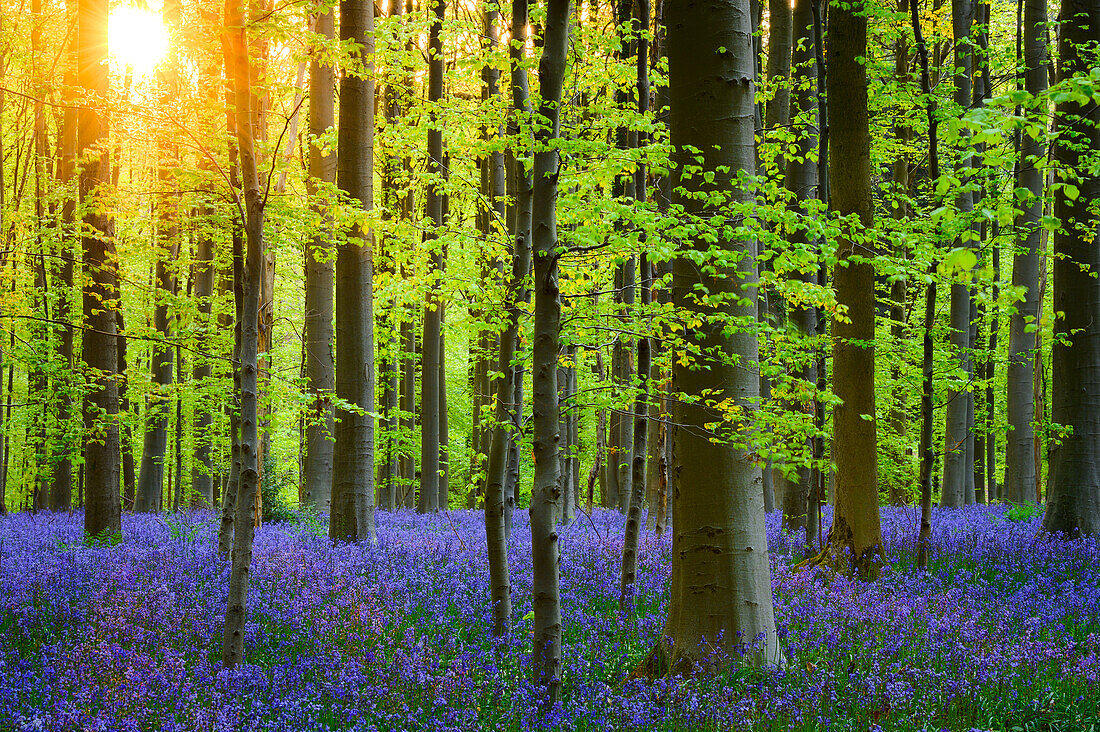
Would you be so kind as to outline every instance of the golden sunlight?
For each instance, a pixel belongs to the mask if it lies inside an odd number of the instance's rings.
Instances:
[[[160,13],[148,7],[139,7],[132,5],[120,5],[111,10],[109,18],[109,51],[112,62],[122,67],[130,67],[135,76],[151,75],[166,52],[168,45],[168,35],[161,19]]]

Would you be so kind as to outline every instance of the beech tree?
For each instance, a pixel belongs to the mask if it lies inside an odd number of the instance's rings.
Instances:
[[[830,206],[851,223],[838,242],[838,263],[834,270],[833,280],[838,304],[847,307],[843,316],[833,319],[833,390],[840,403],[834,408],[832,441],[836,499],[833,521],[820,561],[861,577],[874,577],[884,557],[879,507],[875,410],[875,331],[873,244],[860,235],[859,226],[869,229],[873,223],[870,164],[866,57],[867,43],[867,17],[858,5],[832,7],[829,21],[827,99],[830,110]]]
[[[566,66],[569,29],[569,0],[548,0],[542,55],[539,63],[540,103],[535,124],[535,150],[533,164],[532,229],[534,316],[532,371],[534,451],[535,465],[530,509],[533,565],[533,650],[531,660],[535,683],[545,688],[544,709],[558,702],[561,686],[562,619],[559,580],[559,539],[556,527],[561,505],[557,368],[560,342],[561,306],[558,278],[559,241],[556,209],[561,159],[555,144],[561,134],[560,111]]]
[[[751,177],[754,172],[753,49],[748,0],[716,0],[702,4],[670,3],[666,10],[671,143],[680,184],[674,188],[673,202],[696,222],[722,222],[717,252],[697,228],[673,263],[672,304],[699,322],[686,337],[694,359],[673,362],[673,392],[706,397],[676,400],[672,417],[673,458],[670,485],[673,520],[671,595],[663,634],[671,643],[654,651],[653,670],[679,673],[713,661],[715,651],[755,664],[775,664],[782,659],[775,628],[760,472],[748,445],[731,442],[727,434],[715,440],[706,425],[715,421],[720,404],[732,403],[733,430],[739,432],[741,411],[754,408],[760,382],[755,372],[758,350],[756,335],[748,325],[755,317],[756,268],[751,242],[731,234],[744,221]],[[732,195],[727,212],[711,202]]]
[[[329,533],[333,540],[362,540],[374,538],[374,440],[375,378],[373,300],[373,235],[360,217],[373,209],[374,136],[374,6],[372,0],[341,0],[340,38],[359,49],[345,68],[341,81],[340,129],[337,186],[351,198],[357,217],[345,242],[339,244],[336,265],[336,396],[350,406],[338,408],[335,432],[335,449]]]
[[[93,373],[93,383],[85,406],[87,438],[84,445],[85,477],[85,534],[94,537],[121,531],[121,510],[119,492],[119,469],[118,388],[114,376],[118,368],[116,319],[112,304],[118,294],[117,262],[112,251],[113,222],[107,208],[96,204],[97,195],[102,193],[101,187],[110,180],[110,165],[103,144],[108,136],[108,127],[103,110],[109,87],[107,59],[107,25],[109,6],[108,0],[79,0],[77,16],[77,54],[78,80],[89,102],[80,109],[77,153],[87,157],[79,179],[80,197],[85,208],[84,233],[81,238],[83,266],[86,278],[83,295],[84,332],[81,358]]]
[[[1068,94],[1057,104],[1055,157],[1064,176],[1055,194],[1054,214],[1062,223],[1054,238],[1054,310],[1060,314],[1053,349],[1053,389],[1052,420],[1057,424],[1071,429],[1051,449],[1048,483],[1048,502],[1042,528],[1070,536],[1100,534],[1100,445],[1094,437],[1100,432],[1100,279],[1100,249],[1097,245],[1100,223],[1097,202],[1100,198],[1100,173],[1095,165],[1100,152],[1100,108],[1095,99]],[[1059,18],[1059,82],[1067,83],[1089,70],[1100,34],[1100,3],[1095,0],[1063,0]]]

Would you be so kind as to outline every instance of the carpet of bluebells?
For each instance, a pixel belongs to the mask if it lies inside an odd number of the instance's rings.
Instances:
[[[636,613],[625,619],[616,610],[623,516],[601,510],[563,530],[561,567],[564,626],[563,702],[544,717],[537,714],[539,693],[529,682],[531,565],[526,514],[517,513],[511,556],[515,633],[496,645],[489,634],[488,584],[482,515],[468,510],[426,517],[407,512],[379,515],[378,544],[331,546],[316,520],[266,525],[257,534],[244,665],[227,673],[218,664],[229,565],[216,554],[214,515],[124,516],[122,543],[99,547],[82,541],[80,515],[22,514],[0,519],[0,730],[285,730],[297,732],[320,730],[620,729],[807,730],[1085,730],[1100,727],[1100,541],[1054,541],[1039,534],[1039,517],[1010,517],[1002,506],[935,511],[933,565],[927,574],[912,566],[919,514],[912,508],[882,509],[889,564],[879,582],[862,583],[791,568],[801,557],[801,536],[781,534],[778,513],[768,517],[777,620],[787,662],[783,668],[751,670],[731,666],[716,677],[649,681],[630,676],[660,635],[668,586],[669,538],[643,537]]]

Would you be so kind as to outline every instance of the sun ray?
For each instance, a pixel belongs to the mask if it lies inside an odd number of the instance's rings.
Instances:
[[[120,5],[111,10],[109,20],[109,51],[112,63],[124,68],[129,67],[135,76],[145,76],[152,75],[166,52],[168,45],[168,35],[161,19],[160,13],[148,7],[139,7],[135,5]]]

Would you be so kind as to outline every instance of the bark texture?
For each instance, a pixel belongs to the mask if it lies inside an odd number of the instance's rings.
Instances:
[[[304,373],[310,400],[303,438],[302,491],[305,504],[322,513],[327,513],[330,507],[333,474],[334,434],[334,410],[331,398],[335,388],[334,337],[333,326],[334,304],[334,262],[324,251],[331,238],[322,229],[305,248]],[[320,136],[334,124],[334,70],[315,55],[309,68],[310,102],[309,130],[312,136]],[[328,202],[320,198],[321,185],[334,183],[336,176],[336,156],[315,145],[309,147],[309,192],[315,208],[323,223],[331,220],[325,209]],[[334,38],[334,21],[332,8],[327,8],[316,16],[315,32],[324,38]]]
[[[1058,103],[1056,120],[1058,139],[1054,153],[1059,170],[1070,171],[1080,195],[1073,197],[1062,187],[1055,196],[1054,212],[1063,225],[1054,238],[1054,310],[1065,314],[1058,322],[1053,348],[1052,422],[1072,428],[1072,432],[1051,449],[1047,493],[1048,497],[1043,529],[1071,536],[1100,534],[1100,406],[1100,259],[1100,216],[1096,208],[1100,195],[1100,175],[1094,163],[1100,151],[1100,106],[1094,101],[1084,104],[1072,100]],[[1064,80],[1089,71],[1089,47],[1100,37],[1100,3],[1096,0],[1063,0],[1059,22],[1059,79]]]
[[[760,469],[751,456],[751,447],[713,439],[703,426],[716,420],[716,413],[706,405],[728,399],[742,409],[753,409],[760,389],[756,366],[758,346],[754,332],[741,326],[727,331],[729,321],[745,324],[754,319],[756,271],[752,243],[730,237],[718,239],[723,255],[713,268],[700,269],[686,256],[673,260],[673,305],[679,310],[697,314],[703,324],[690,334],[692,346],[699,349],[692,364],[674,363],[672,393],[707,396],[706,401],[674,400],[672,436],[673,451],[670,487],[673,519],[671,598],[663,634],[672,645],[656,654],[664,657],[658,671],[689,671],[720,661],[722,654],[744,663],[771,664],[783,662],[775,627]],[[694,3],[670,3],[664,11],[668,32],[670,132],[677,169],[694,162],[694,148],[703,154],[702,170],[714,177],[708,184],[701,173],[682,175],[673,197],[710,230],[720,213],[691,192],[732,191],[736,204],[744,205],[751,194],[734,184],[738,173],[754,173],[754,75],[752,31],[748,0],[710,0]],[[701,236],[683,244],[707,256],[713,246]],[[700,289],[721,302],[721,313],[700,299]]]
[[[83,313],[86,330],[83,337],[83,360],[95,375],[84,407],[87,416],[84,466],[85,484],[85,534],[93,537],[120,531],[118,395],[115,376],[118,364],[115,314],[113,310],[118,294],[118,263],[113,254],[114,221],[94,205],[88,205],[84,219],[85,232],[81,237],[83,266],[86,278],[83,294]],[[109,91],[107,48],[109,4],[107,0],[80,0],[77,13],[78,63],[78,82],[91,101],[79,111],[78,150],[83,156],[108,138],[108,126],[101,104],[105,103]],[[80,176],[80,195],[85,204],[91,204],[101,186],[111,179],[108,155],[101,152],[86,160]]]
[[[375,531],[374,448],[375,374],[373,307],[373,233],[357,223],[338,247],[336,266],[336,396],[355,408],[338,409],[335,431],[334,463],[329,533],[332,540],[349,541],[374,540]],[[345,69],[341,82],[339,150],[337,184],[362,211],[369,212],[373,207],[374,117],[374,0],[341,0],[340,39],[361,49],[354,55],[355,67]]]
[[[836,503],[834,521],[821,559],[838,570],[863,577],[876,576],[884,553],[880,522],[877,465],[874,372],[875,313],[873,252],[867,239],[856,241],[857,232],[847,231],[838,242],[838,264],[833,272],[837,302],[847,308],[847,319],[833,321],[833,386],[840,403],[834,409],[833,452]],[[868,123],[867,72],[862,60],[867,53],[867,19],[860,5],[831,7],[828,41],[829,71],[827,86],[831,123],[831,149],[830,204],[841,216],[857,215],[865,230],[873,226],[870,166],[870,139]]]

